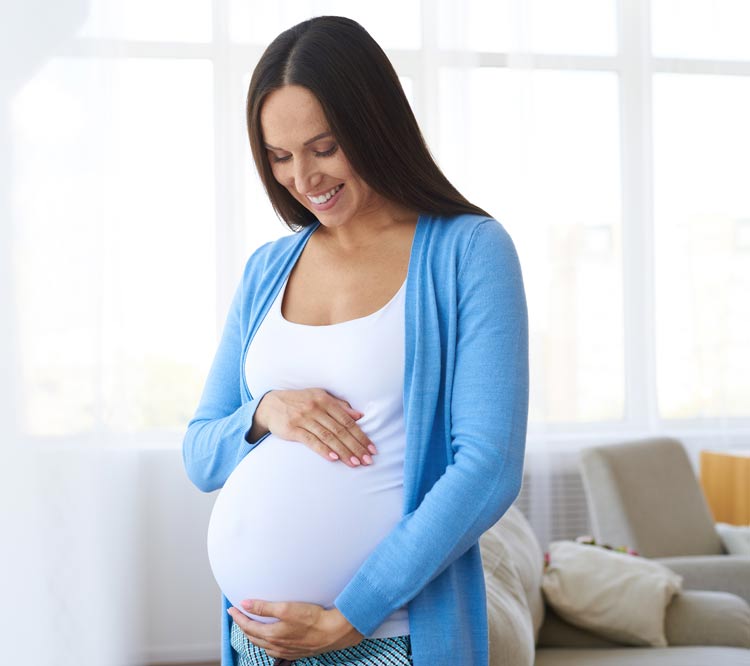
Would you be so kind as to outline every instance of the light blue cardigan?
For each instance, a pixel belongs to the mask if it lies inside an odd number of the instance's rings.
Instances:
[[[334,604],[361,634],[370,635],[391,613],[408,602],[414,666],[484,666],[489,662],[485,588],[478,538],[503,515],[518,494],[521,483],[528,410],[528,328],[526,303],[519,261],[511,238],[497,220],[469,214],[447,217],[422,214],[419,218],[412,246],[406,285],[404,407],[406,434],[403,517],[388,536],[382,540],[336,599]],[[251,339],[319,221],[309,227],[259,247],[248,260],[240,286],[236,292],[197,412],[190,422],[183,443],[184,464],[191,481],[206,493],[221,488],[240,460],[266,437],[250,444],[246,439],[260,396],[250,396],[244,377],[244,356]],[[222,666],[235,665],[229,635],[231,617],[222,612]]]

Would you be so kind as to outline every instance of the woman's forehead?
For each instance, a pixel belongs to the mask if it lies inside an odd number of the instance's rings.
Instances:
[[[262,107],[260,115],[260,122],[265,142],[279,146],[282,141],[297,141],[304,143],[314,136],[328,131],[328,123],[320,103],[309,90],[300,86],[285,86],[274,91],[268,95]]]

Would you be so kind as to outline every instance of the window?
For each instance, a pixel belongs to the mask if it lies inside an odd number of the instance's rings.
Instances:
[[[259,4],[243,0],[133,1],[96,0],[67,37],[32,55],[39,64],[11,97],[12,176],[11,195],[15,361],[21,381],[19,419],[28,437],[176,446],[196,407],[234,289],[248,255],[262,243],[289,232],[272,211],[251,161],[243,108],[251,71],[270,40],[282,30],[314,14],[343,14],[360,21],[389,53],[437,161],[461,192],[505,224],[521,255],[530,311],[531,357],[531,429],[549,438],[682,427],[747,427],[750,414],[750,211],[747,119],[750,115],[750,54],[743,26],[750,25],[750,5],[742,0],[619,0],[385,1],[373,5],[329,0]]]
[[[123,435],[183,428],[200,391],[215,340],[216,280],[212,65],[204,60],[141,57],[99,58],[54,56],[15,97],[12,107],[14,153],[20,157],[14,168],[15,272],[18,337],[23,392],[21,421],[26,434],[37,436]]]
[[[461,123],[450,113],[441,117],[440,157],[448,176],[464,194],[490,212],[508,228],[520,253],[530,313],[530,339],[532,348],[531,422],[586,422],[622,420],[624,413],[624,384],[621,233],[617,79],[611,72],[535,70],[526,73],[499,67],[480,67],[468,71],[447,67],[440,72],[441,110],[460,104]]]

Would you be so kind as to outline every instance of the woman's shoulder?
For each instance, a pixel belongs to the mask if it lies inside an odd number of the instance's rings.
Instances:
[[[286,261],[292,253],[298,249],[300,244],[304,243],[316,225],[310,225],[298,231],[286,234],[274,240],[265,242],[252,252],[246,262],[244,273],[245,279],[261,276],[276,269]]]
[[[487,243],[494,246],[503,245],[513,245],[510,237],[503,224],[495,218],[484,215],[469,213],[437,215],[428,216],[428,229],[433,241],[461,256],[465,255],[470,248],[478,244]]]
[[[479,229],[488,228],[497,230],[504,229],[504,225],[496,218],[475,213],[462,213],[452,214],[427,214],[428,221],[437,234],[444,236],[451,236],[469,238],[476,234]]]

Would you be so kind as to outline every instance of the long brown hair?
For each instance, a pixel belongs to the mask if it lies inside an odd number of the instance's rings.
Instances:
[[[298,85],[307,88],[319,101],[335,138],[355,172],[374,190],[387,199],[419,212],[442,214],[473,213],[490,217],[485,211],[466,200],[443,174],[431,155],[394,69],[383,50],[362,26],[352,19],[336,16],[321,16],[304,21],[281,33],[267,48],[254,69],[247,96],[247,125],[252,154],[265,189],[276,212],[293,231],[315,222],[315,215],[300,203],[274,178],[264,146],[260,117],[263,102],[271,92],[286,85]]]

